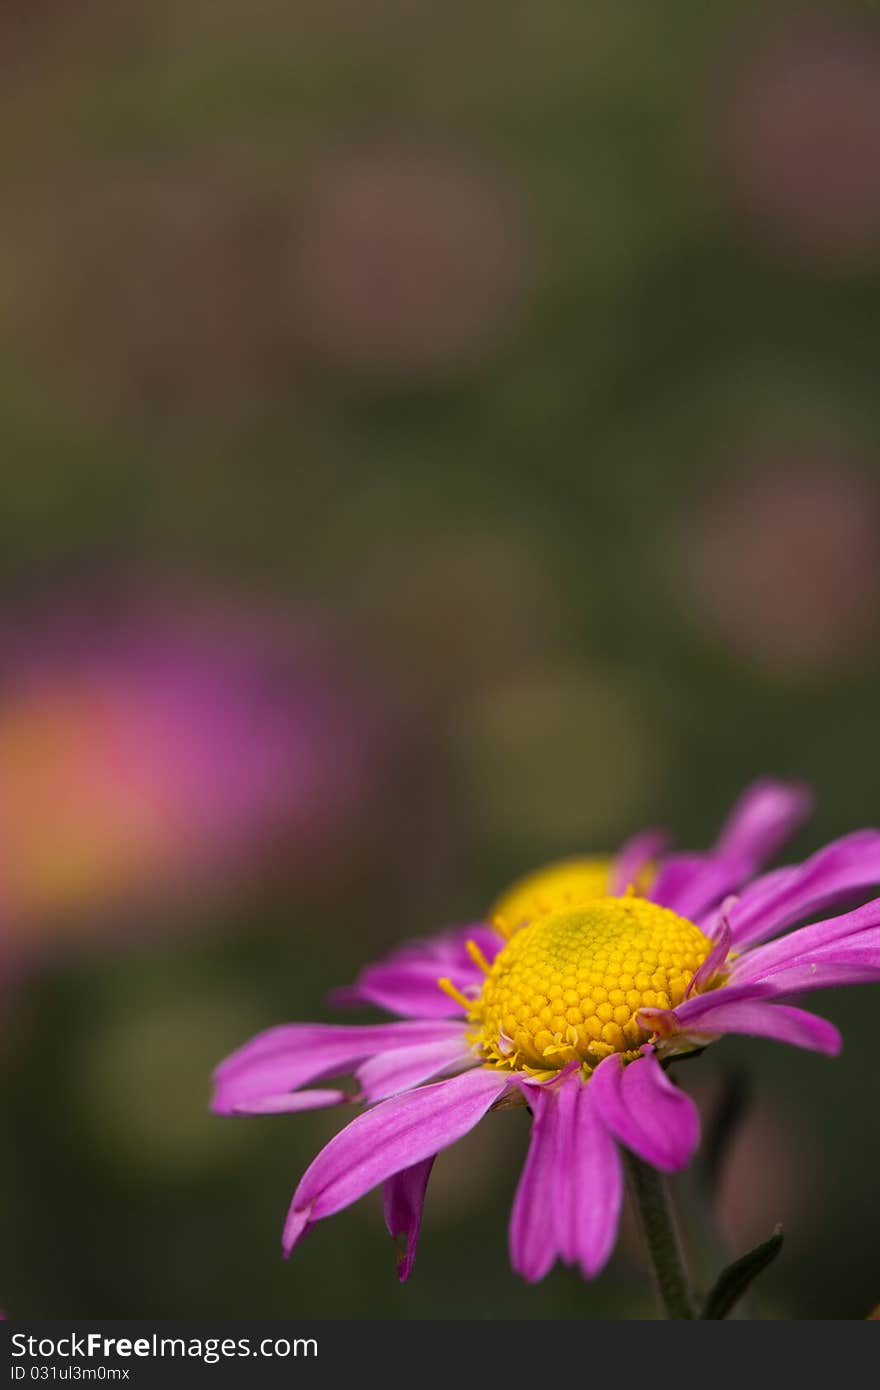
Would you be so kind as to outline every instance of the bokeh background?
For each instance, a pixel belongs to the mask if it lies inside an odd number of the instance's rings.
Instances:
[[[332,1112],[234,1122],[207,1115],[210,1069],[255,1030],[286,1020],[328,1017],[325,994],[398,940],[478,915],[510,878],[552,856],[609,848],[643,823],[667,824],[684,845],[706,845],[741,785],[763,772],[809,779],[819,808],[793,853],[880,817],[877,727],[880,611],[880,402],[880,26],[875,7],[595,0],[433,2],[406,0],[5,0],[0,10],[0,914],[2,933],[0,1300],[13,1316],[650,1317],[653,1301],[631,1230],[605,1276],[590,1287],[562,1270],[531,1290],[507,1269],[505,1223],[527,1139],[522,1113],[500,1114],[436,1164],[414,1278],[401,1289],[376,1199],[324,1224],[287,1265],[280,1258],[280,1226],[294,1182],[339,1121]],[[761,1286],[762,1313],[785,1318],[863,1317],[880,1300],[878,994],[867,987],[816,1000],[847,1037],[838,1063],[758,1042],[723,1043],[687,1073],[708,1114],[731,1077],[745,1077],[751,1096],[714,1204],[733,1253],[786,1222],[787,1250]],[[692,1256],[705,1279],[705,1216],[692,1207]]]

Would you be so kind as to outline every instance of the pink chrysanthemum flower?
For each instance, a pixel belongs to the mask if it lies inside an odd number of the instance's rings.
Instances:
[[[583,860],[552,866],[517,885],[497,905],[491,921],[411,944],[366,971],[343,999],[382,1005],[403,1021],[364,1026],[292,1025],[263,1032],[224,1062],[217,1070],[213,1109],[222,1115],[291,1112],[358,1100],[370,1106],[325,1146],[297,1186],[284,1230],[284,1251],[289,1252],[313,1225],[383,1183],[386,1224],[404,1247],[398,1270],[404,1280],[412,1270],[426,1187],[435,1156],[467,1133],[494,1107],[525,1101],[533,1116],[531,1143],[511,1214],[510,1251],[513,1267],[528,1280],[539,1281],[559,1258],[591,1278],[604,1266],[615,1241],[624,1184],[620,1145],[663,1173],[686,1167],[699,1141],[699,1121],[694,1103],[668,1079],[665,1062],[733,1032],[771,1038],[832,1055],[840,1049],[840,1035],[830,1023],[785,1001],[810,989],[880,979],[880,901],[785,933],[836,904],[856,901],[880,881],[880,831],[859,831],[830,845],[802,864],[753,877],[807,813],[810,801],[803,789],[764,780],[743,795],[710,853],[660,855],[663,841],[654,831],[636,837],[611,861]],[[350,1070],[357,1078],[356,1096],[335,1087],[300,1089]]]

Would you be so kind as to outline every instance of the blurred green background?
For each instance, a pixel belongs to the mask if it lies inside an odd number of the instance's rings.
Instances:
[[[812,782],[819,810],[792,853],[880,818],[877,748],[880,501],[877,321],[880,308],[880,34],[875,7],[593,0],[433,4],[426,0],[6,0],[0,11],[0,564],[3,623],[39,646],[72,591],[98,611],[112,593],[197,597],[205,611],[311,615],[332,650],[338,697],[375,708],[379,748],[340,827],[325,817],[320,855],[297,852],[297,827],[273,827],[271,861],[209,892],[204,882],[146,912],[142,901],[96,912],[7,908],[0,1088],[0,1299],[12,1317],[650,1317],[654,1307],[632,1231],[597,1284],[562,1271],[530,1289],[508,1270],[505,1225],[527,1138],[522,1113],[496,1115],[435,1167],[414,1278],[401,1289],[376,1198],[339,1215],[283,1263],[280,1229],[294,1183],[339,1122],[334,1112],[233,1121],[207,1115],[210,1069],[254,1031],[285,1020],[326,1018],[325,993],[399,940],[479,916],[507,881],[550,857],[610,848],[642,824],[667,824],[683,845],[707,845],[740,787],[763,772]],[[761,1286],[767,1317],[862,1317],[879,1301],[877,991],[860,987],[816,1001],[846,1036],[839,1062],[756,1042],[724,1042],[686,1074],[708,1109],[730,1066],[749,1073],[754,1100],[723,1175],[718,1214],[735,1253],[786,1222],[787,1250]],[[45,847],[38,816],[24,832],[16,810],[31,772],[23,754],[11,790],[0,765],[0,867],[26,849],[37,880]],[[0,748],[23,745],[3,729],[19,646],[0,654]],[[56,807],[54,755],[44,754],[45,805]]]

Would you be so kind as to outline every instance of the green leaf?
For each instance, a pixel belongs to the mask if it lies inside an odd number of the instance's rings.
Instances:
[[[719,1276],[700,1314],[701,1319],[717,1320],[726,1318],[754,1281],[775,1259],[781,1250],[784,1238],[782,1225],[777,1225],[771,1237],[725,1268]]]

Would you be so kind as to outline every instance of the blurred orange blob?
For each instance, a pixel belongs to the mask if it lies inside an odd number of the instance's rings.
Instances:
[[[173,889],[214,897],[283,849],[285,866],[300,879],[318,874],[352,843],[385,744],[377,709],[352,670],[342,666],[316,625],[220,609],[182,614],[153,607],[132,613],[43,620],[23,637],[7,631],[0,696],[0,916],[8,946],[23,947],[90,925],[106,925],[118,909],[139,909]]]
[[[880,178],[877,171],[880,146],[880,25],[876,18],[838,6],[819,17],[794,10],[787,20],[744,37],[729,85],[720,121],[721,169],[726,195],[743,215],[754,236],[782,252],[824,269],[859,269],[880,264]]]
[[[91,905],[129,885],[144,884],[159,869],[178,859],[185,844],[185,825],[180,824],[172,789],[163,784],[162,770],[144,755],[144,729],[136,707],[126,708],[125,691],[116,696],[99,686],[88,689],[38,692],[0,707],[0,766],[3,770],[0,815],[4,907],[12,922],[22,922],[33,913],[53,917],[71,904]]]

